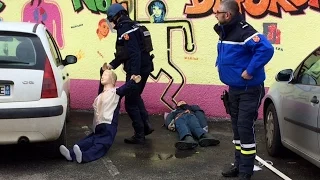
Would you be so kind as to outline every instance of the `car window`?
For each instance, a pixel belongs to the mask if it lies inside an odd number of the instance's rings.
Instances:
[[[49,42],[50,50],[52,54],[54,59],[54,64],[55,62],[56,66],[62,65],[62,60],[61,55],[58,49],[57,48],[55,41],[52,37],[50,33],[51,32],[46,31],[48,32],[46,34]]]
[[[36,64],[36,60],[37,56],[35,48],[33,43],[30,37],[17,36],[8,34],[6,35],[0,35],[0,64],[7,64],[23,66],[32,66]]]
[[[319,48],[312,52],[306,60],[305,60],[300,68],[299,74],[297,76],[297,83],[307,85],[315,85],[319,86],[320,84],[320,46]]]

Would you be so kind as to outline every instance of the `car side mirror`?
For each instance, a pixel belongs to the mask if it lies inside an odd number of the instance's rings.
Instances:
[[[275,79],[277,80],[275,81],[282,82],[290,82],[293,78],[293,70],[291,69],[285,69],[281,71],[277,74]]]
[[[63,60],[63,65],[66,65],[64,66],[71,64],[73,64],[77,62],[77,57],[73,55],[67,55],[64,61]]]

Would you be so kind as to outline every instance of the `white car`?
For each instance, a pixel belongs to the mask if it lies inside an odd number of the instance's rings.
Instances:
[[[0,144],[8,144],[27,143],[51,141],[58,146],[65,143],[66,127],[66,120],[70,107],[69,94],[70,80],[66,65],[77,63],[77,59],[74,55],[69,55],[62,59],[59,49],[53,37],[44,25],[24,22],[0,22]]]
[[[279,72],[276,77],[276,82],[270,88],[266,96],[263,107],[267,149],[269,154],[272,156],[280,155],[283,149],[283,146],[296,153],[317,166],[320,167],[320,112],[319,104],[320,96],[320,47],[318,47],[303,60],[295,70],[290,69],[286,69]]]

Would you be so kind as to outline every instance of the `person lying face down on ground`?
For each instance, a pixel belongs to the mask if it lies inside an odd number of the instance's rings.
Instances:
[[[169,130],[173,131],[177,131],[179,135],[179,142],[175,143],[175,147],[180,150],[193,149],[199,145],[203,147],[219,145],[220,141],[215,139],[212,135],[208,133],[208,129],[207,120],[205,116],[204,111],[197,105],[189,105],[184,101],[178,101],[176,109],[165,115],[165,127]],[[197,138],[198,142],[194,139]]]
[[[94,161],[104,156],[108,151],[112,145],[114,141],[117,130],[118,122],[118,118],[120,107],[121,98],[132,91],[137,88],[135,83],[139,83],[141,79],[141,76],[132,75],[130,80],[120,87],[116,88],[115,86],[117,78],[116,74],[110,70],[104,70],[103,74],[101,78],[101,84],[103,84],[103,91],[98,95],[94,101],[93,106],[94,111],[93,126],[93,132],[86,137],[75,144],[72,149],[68,149],[63,145],[60,146],[60,151],[63,156],[69,161],[75,160],[79,163],[84,163]]]

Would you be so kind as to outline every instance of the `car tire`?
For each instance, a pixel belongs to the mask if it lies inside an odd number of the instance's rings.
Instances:
[[[275,157],[281,155],[283,151],[283,146],[281,142],[281,137],[278,119],[275,107],[273,103],[269,104],[266,111],[264,115],[264,123],[265,133],[266,147],[267,151],[270,156]]]

